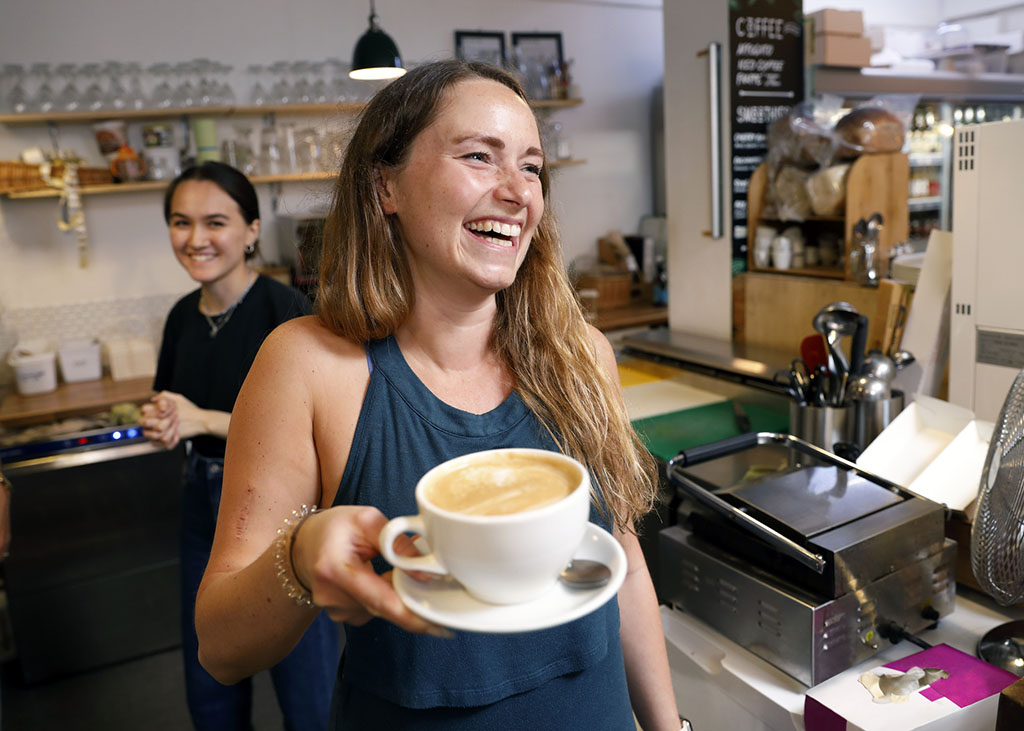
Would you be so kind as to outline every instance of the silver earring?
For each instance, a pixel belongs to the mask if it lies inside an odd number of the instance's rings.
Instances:
[[[245,254],[252,254],[255,250],[255,244],[248,244],[244,249]]]

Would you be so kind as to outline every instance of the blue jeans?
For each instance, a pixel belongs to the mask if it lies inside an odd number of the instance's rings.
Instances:
[[[194,610],[197,591],[210,555],[222,487],[223,459],[202,457],[193,450],[188,450],[182,507],[181,573],[182,577],[182,630],[187,700],[194,726],[199,731],[250,731],[252,727],[252,678],[230,686],[223,685],[210,676],[199,664]],[[339,642],[337,625],[322,611],[289,655],[269,671],[287,731],[324,731],[327,727],[331,696],[338,670]]]

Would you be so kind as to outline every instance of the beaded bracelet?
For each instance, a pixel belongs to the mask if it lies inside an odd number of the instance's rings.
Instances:
[[[284,526],[278,529],[273,545],[273,552],[277,574],[288,597],[294,600],[299,606],[314,607],[311,590],[302,584],[295,570],[292,554],[292,550],[296,533],[304,521],[318,510],[316,505],[309,507],[303,503],[298,510],[293,510],[290,516],[285,519]]]

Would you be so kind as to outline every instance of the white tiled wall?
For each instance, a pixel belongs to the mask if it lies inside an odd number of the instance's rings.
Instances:
[[[87,337],[94,337],[100,340],[113,337],[147,337],[158,348],[162,334],[163,324],[170,309],[180,296],[179,294],[165,294],[131,299],[113,299],[45,307],[13,309],[0,313],[0,353],[3,357],[3,363],[0,367],[0,386],[13,382],[13,372],[6,362],[7,356],[19,339],[45,338],[56,347],[65,339]]]

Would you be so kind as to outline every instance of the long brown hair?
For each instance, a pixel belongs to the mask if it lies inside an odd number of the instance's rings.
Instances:
[[[653,504],[655,492],[655,462],[635,435],[613,380],[598,359],[588,327],[566,274],[557,227],[547,205],[513,284],[496,295],[497,315],[491,338],[492,347],[505,364],[522,399],[554,436],[563,451],[585,463],[594,475],[602,509],[606,506],[616,524],[628,531]],[[392,335],[406,320],[414,305],[414,292],[398,221],[382,212],[377,178],[382,167],[401,167],[416,137],[435,120],[449,91],[463,80],[482,78],[503,84],[525,101],[527,96],[516,79],[502,69],[484,64],[451,60],[422,65],[382,89],[365,108],[347,150],[333,195],[333,204],[325,225],[317,306],[318,317],[332,331],[357,343]],[[548,172],[542,169],[541,182],[547,204],[549,183]]]

